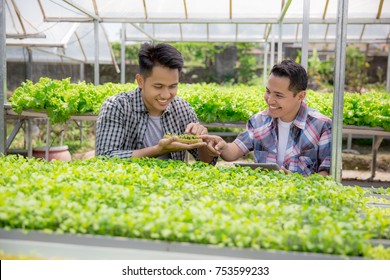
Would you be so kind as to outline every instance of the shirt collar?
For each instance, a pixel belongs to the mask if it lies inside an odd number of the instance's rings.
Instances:
[[[302,101],[297,115],[293,122],[293,126],[294,125],[300,129],[302,129],[302,131],[305,127],[305,124],[307,119],[308,109],[307,104],[304,102],[306,101]],[[277,125],[277,119],[273,118],[272,118],[268,125],[269,126],[276,127]],[[267,111],[266,111],[267,113],[269,112]]]
[[[307,119],[308,109],[307,105],[305,101],[302,101],[300,107],[300,108],[296,117],[294,121],[293,122],[294,125],[300,129],[304,130],[306,122]]]
[[[143,101],[141,94],[141,89],[137,87],[134,91],[134,97],[133,110],[136,112],[146,112],[148,111]]]

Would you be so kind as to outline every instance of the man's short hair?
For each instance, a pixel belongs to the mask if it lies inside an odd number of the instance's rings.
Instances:
[[[306,70],[301,65],[297,63],[292,60],[285,60],[280,63],[273,66],[270,74],[279,77],[285,77],[289,78],[290,82],[288,89],[294,93],[294,96],[300,92],[306,90],[308,83],[308,76]]]
[[[178,69],[179,73],[180,74],[184,64],[183,59],[181,53],[177,49],[172,46],[168,44],[162,43],[155,45],[148,43],[142,45],[140,50],[138,54],[139,64],[139,68],[140,74],[146,78],[150,76],[152,72],[153,67],[157,66],[161,66],[166,67],[172,69]]]

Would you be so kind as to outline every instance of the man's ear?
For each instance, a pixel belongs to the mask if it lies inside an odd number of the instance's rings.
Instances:
[[[136,74],[136,79],[138,86],[141,90],[143,89],[144,81],[143,76],[139,74]]]
[[[306,95],[306,91],[302,91],[298,93],[298,97],[299,101],[303,101],[304,100]]]

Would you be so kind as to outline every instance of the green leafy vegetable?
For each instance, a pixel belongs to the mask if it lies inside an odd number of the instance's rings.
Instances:
[[[388,258],[388,253],[370,245],[369,239],[390,239],[390,208],[371,207],[366,204],[381,201],[377,197],[367,197],[368,192],[358,187],[343,186],[327,178],[315,174],[307,177],[296,174],[288,176],[278,171],[266,172],[243,167],[216,167],[202,163],[186,164],[180,161],[149,159],[136,159],[132,161],[95,158],[90,160],[67,162],[57,161],[47,162],[43,160],[13,156],[1,156],[0,161],[0,226],[4,228],[14,228],[42,230],[63,233],[82,233],[212,244],[223,246],[313,252],[357,256]]]

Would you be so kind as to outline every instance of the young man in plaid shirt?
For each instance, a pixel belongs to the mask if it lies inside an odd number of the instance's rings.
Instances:
[[[285,60],[272,68],[268,81],[264,98],[268,106],[267,109],[252,116],[247,123],[246,131],[238,135],[233,143],[227,143],[219,136],[201,136],[207,142],[210,154],[219,155],[226,161],[234,161],[251,151],[254,152],[255,163],[277,163],[284,172],[289,173],[295,172],[305,175],[316,173],[323,175],[329,175],[330,167],[332,122],[329,118],[306,106],[305,100],[308,77],[304,67],[290,60]]]
[[[184,160],[187,149],[197,160],[215,164],[217,158],[209,155],[205,142],[190,144],[179,144],[177,136],[163,139],[164,134],[185,134],[204,135],[208,133],[207,128],[201,125],[194,111],[186,101],[177,97],[179,78],[183,65],[183,60],[179,51],[170,45],[166,44],[143,44],[138,55],[140,72],[135,76],[138,86],[134,91],[121,93],[107,99],[102,106],[97,122],[96,135],[96,156],[102,156],[128,158],[154,157],[164,159]]]

